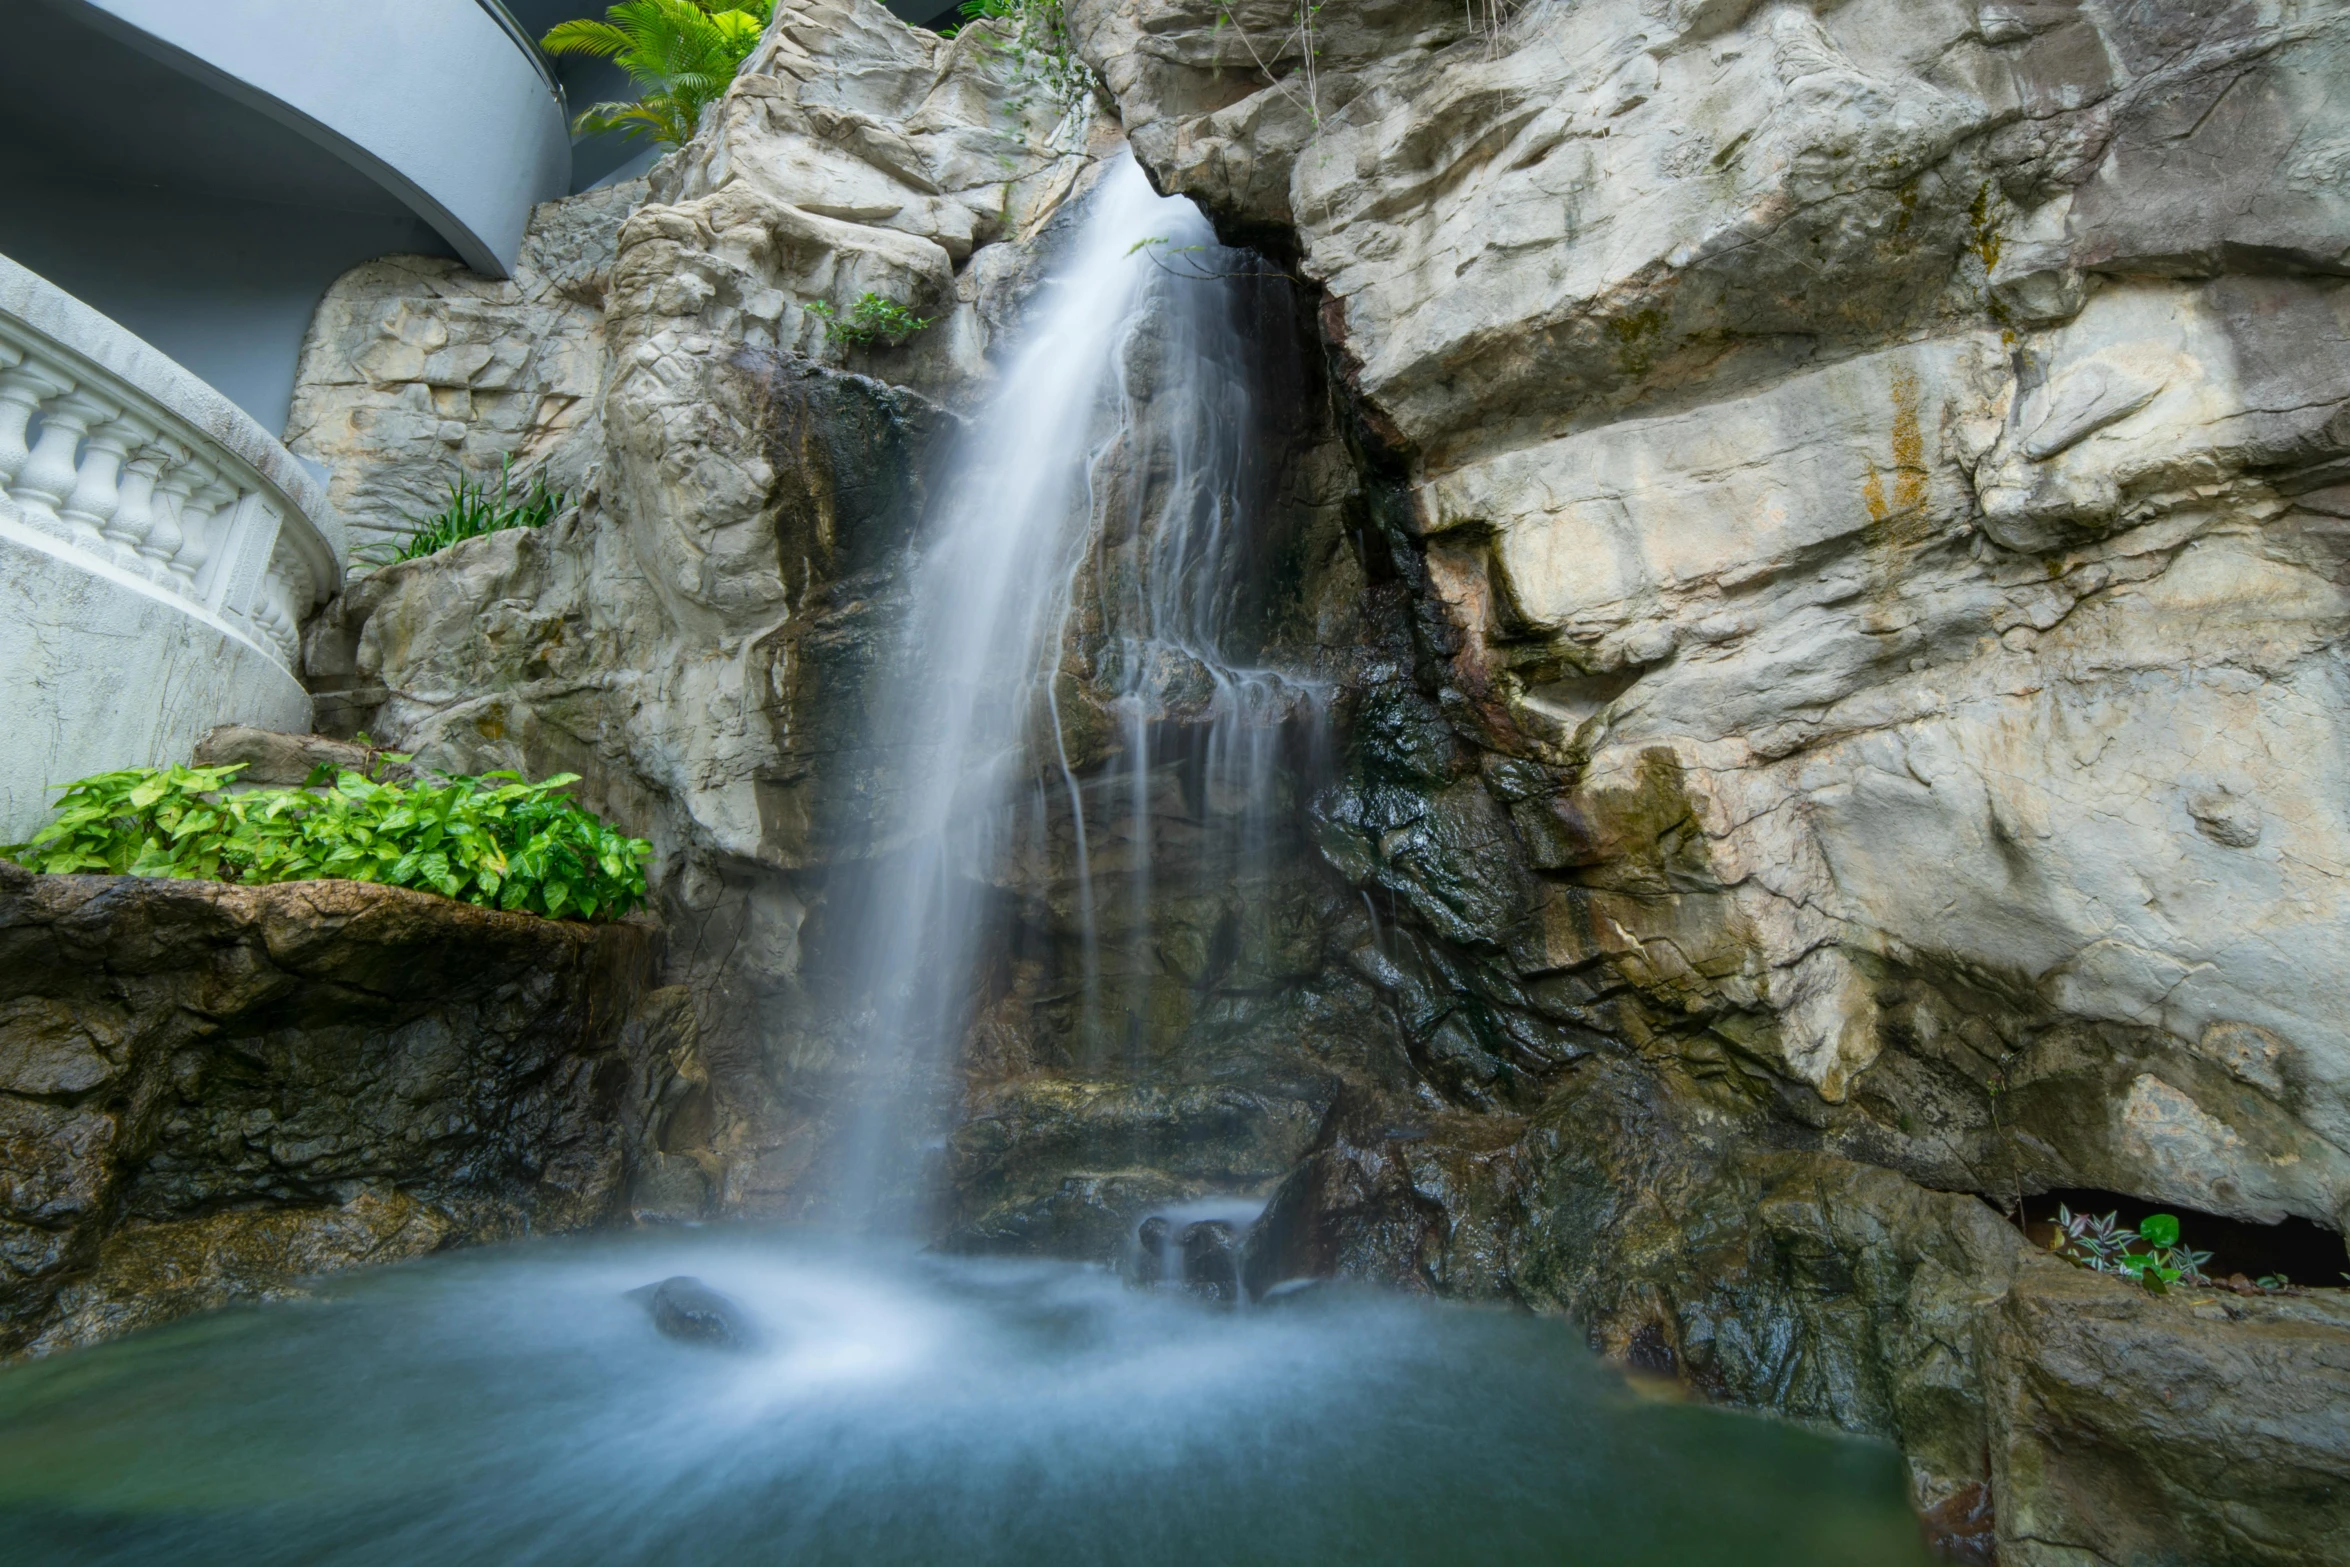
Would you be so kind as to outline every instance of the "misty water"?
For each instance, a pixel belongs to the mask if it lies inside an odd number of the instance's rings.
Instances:
[[[877,745],[902,757],[902,788],[879,804],[854,927],[865,1091],[835,1149],[841,1216],[865,1238],[729,1226],[517,1244],[326,1280],[307,1298],[226,1311],[0,1373],[0,1554],[10,1564],[565,1564],[1543,1563],[1887,1567],[1924,1560],[1898,1457],[1888,1448],[1662,1398],[1601,1365],[1568,1322],[1323,1286],[1230,1303],[1130,1283],[1106,1265],[948,1257],[871,1234],[919,1203],[964,1028],[991,863],[1068,821],[1085,943],[1114,926],[1128,951],[1150,948],[1152,795],[1180,767],[1198,804],[1191,874],[1260,875],[1278,812],[1296,810],[1297,736],[1325,722],[1315,682],[1265,666],[1248,641],[1251,348],[1231,306],[1253,264],[1120,160],[1093,190],[926,522],[894,686],[874,694]],[[1100,631],[1097,676],[1123,740],[1091,796],[1061,746],[1054,676],[1077,594]],[[1213,1222],[1240,1236],[1265,1193],[1206,1193],[1130,1228],[1129,1273],[1181,1286],[1183,1227]],[[664,1338],[632,1289],[691,1274],[735,1301],[754,1337],[735,1349]],[[1116,1066],[1131,983],[1085,959],[1093,1066]],[[1095,895],[1089,865],[1120,857],[1114,893]]]
[[[1645,1398],[1590,1356],[1569,1324],[1496,1309],[1436,1306],[1383,1294],[1313,1291],[1236,1313],[1071,1264],[957,1259],[789,1233],[717,1229],[516,1245],[335,1279],[314,1300],[227,1311],[0,1374],[0,1556],[19,1567],[173,1563],[187,1567],[705,1564],[1514,1563],[1889,1567],[1925,1561],[1892,1451],[1753,1417]],[[663,1339],[627,1289],[678,1273],[697,1275],[745,1308],[761,1341],[738,1353]]]

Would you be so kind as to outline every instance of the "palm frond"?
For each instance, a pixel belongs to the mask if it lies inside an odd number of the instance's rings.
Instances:
[[[640,88],[638,104],[599,103],[578,115],[573,128],[581,134],[623,128],[632,136],[650,135],[677,146],[692,138],[704,108],[718,100],[756,47],[773,14],[773,0],[618,0],[607,8],[605,22],[568,22],[550,30],[543,42],[553,52],[590,54],[613,59]]]
[[[629,48],[631,41],[628,34],[606,22],[580,19],[562,22],[550,29],[540,40],[541,47],[551,54],[572,54],[609,58]]]

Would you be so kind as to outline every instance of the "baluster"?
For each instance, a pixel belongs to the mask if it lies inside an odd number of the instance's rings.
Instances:
[[[292,660],[290,652],[292,630],[287,604],[291,596],[289,587],[281,571],[279,559],[274,556],[265,576],[261,598],[259,622],[271,643],[290,667]]]
[[[153,490],[152,523],[139,548],[147,577],[161,587],[176,584],[169,567],[186,542],[180,520],[189,493],[201,482],[185,446],[168,442],[166,460],[168,465],[160,475]]]
[[[11,487],[11,494],[28,524],[62,541],[74,541],[74,531],[61,520],[57,509],[74,487],[78,474],[77,455],[90,423],[113,416],[114,410],[77,391],[55,399],[43,411],[39,435]]]
[[[30,409],[0,401],[0,499],[4,499],[8,482],[27,454],[22,438],[29,423]],[[0,339],[0,399],[5,399],[10,372],[15,372],[23,361],[23,353],[4,339]],[[12,425],[14,431],[13,438],[8,432]]]
[[[73,490],[60,508],[60,517],[71,529],[75,542],[92,555],[110,559],[111,551],[104,530],[119,504],[119,474],[128,451],[153,432],[148,425],[114,405],[98,405],[98,420],[88,434]]]
[[[104,530],[113,562],[127,571],[144,575],[145,565],[139,553],[153,524],[155,512],[155,487],[160,471],[170,459],[170,448],[159,440],[153,424],[141,424],[142,432],[134,446],[135,454],[127,461],[119,484],[117,505]]]
[[[11,489],[32,452],[27,438],[32,416],[41,404],[72,389],[72,383],[36,364],[22,363],[20,359],[0,375],[0,491]]]
[[[217,551],[221,529],[214,526],[214,520],[225,506],[236,499],[238,492],[211,464],[192,464],[200,481],[180,510],[183,543],[169,565],[180,591],[192,598],[200,597],[196,587],[197,574]]]

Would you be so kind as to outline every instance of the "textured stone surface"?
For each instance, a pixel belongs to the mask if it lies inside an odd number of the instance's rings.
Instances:
[[[493,281],[449,259],[397,255],[360,266],[336,281],[318,307],[305,340],[287,432],[288,446],[330,470],[329,497],[363,555],[407,536],[415,518],[438,511],[455,479],[495,477],[506,460],[568,492],[581,488],[592,449],[575,438],[592,415],[606,372],[601,309],[620,225],[645,196],[643,182],[627,182],[535,210],[511,278]]]
[[[1404,2],[1325,11],[1310,85],[1284,7],[1076,0],[1071,14],[1146,167],[1319,290],[1319,318],[1267,308],[1256,341],[1319,330],[1336,383],[1306,359],[1278,400],[1267,655],[1334,683],[1344,753],[1326,789],[1292,775],[1279,841],[1244,868],[1203,858],[1175,769],[1150,801],[1152,926],[1104,926],[1097,951],[1135,1017],[1122,1057],[1079,1049],[1074,840],[1049,789],[1041,855],[1000,867],[939,1231],[958,1243],[1102,1256],[1138,1212],[1210,1191],[1278,1191],[1242,1262],[1250,1286],[1333,1273],[1577,1314],[1608,1353],[1698,1389],[1901,1442],[1932,1529],[1962,1559],[2324,1562],[2338,1450],[2261,1336],[2330,1368],[2344,1339],[2330,1296],[2148,1300],[2039,1259],[1998,1212],[2022,1192],[2083,1187],[2259,1222],[2350,1218],[2350,914],[2341,667],[2350,446],[2345,17],[2329,5],[1586,4],[1486,13]],[[1086,173],[1032,124],[1014,223],[991,227],[962,154],[1010,85],[861,5],[792,12],[704,138],[662,170],[618,238],[602,327],[612,367],[583,514],[541,534],[481,541],[358,585],[312,641],[312,678],[357,690],[352,719],[442,765],[579,769],[601,807],[662,843],[662,896],[701,1029],[664,1084],[639,1211],[796,1213],[821,1206],[834,1121],[858,1067],[825,1006],[857,834],[893,762],[862,749],[862,708],[933,459]],[[910,349],[839,365],[787,305],[874,287],[948,318]],[[1117,738],[1097,722],[1103,626],[1075,618],[1058,692],[1087,821],[1108,824]],[[2242,1437],[2277,1458],[2227,1506],[2191,1482]],[[1093,843],[1094,909],[1122,909],[1141,843]],[[2168,1366],[2230,1381],[2242,1398],[2163,1404]]]
[[[1991,1413],[1998,1492],[2006,1501],[2003,1560],[2038,1567],[2089,1561],[2327,1561],[2350,1532],[2350,1432],[2340,1415],[2350,1391],[2350,1306],[2337,1293],[2253,1300],[2196,1291],[2160,1299],[2042,1258],[2031,1258],[2003,1303],[1993,1332],[2001,1350]]]
[[[658,960],[658,934],[641,922],[588,926],[488,911],[409,891],[333,881],[251,888],[155,879],[33,876],[0,861],[0,1354],[45,1353],[227,1301],[282,1292],[304,1275],[471,1242],[592,1225],[618,1213],[654,1063],[665,1078],[682,997],[648,989]]]
[[[1080,23],[1148,162],[1235,225],[1291,233],[1368,423],[1399,468],[1401,519],[1445,619],[1425,693],[1501,765],[1431,796],[1416,862],[1349,850],[1348,874],[1389,884],[1450,940],[1506,947],[1514,979],[1598,969],[1715,1032],[1774,1079],[1810,1085],[1839,1135],[1937,1182],[2101,1185],[2253,1219],[2350,1215],[2350,1055],[2339,953],[2350,936],[2338,646],[2346,617],[2337,491],[2350,453],[2350,196],[2338,178],[2350,20],[2325,5],[1928,7],[1532,6],[1495,31],[1400,7],[1333,22],[1316,84],[1321,122],[1297,118],[1305,76],[1235,70],[1233,31],[1184,4],[1079,5]],[[1613,823],[1669,789],[1686,828],[1665,876],[1637,889]],[[1980,1088],[1930,1119],[1901,1079],[1952,1070],[2019,1092],[2030,1135],[2001,1147]]]
[[[2305,1429],[2303,1394],[2244,1365],[2242,1407],[2136,1417],[2159,1371],[2139,1364],[2053,1416],[1991,1397],[2089,1351],[2016,1275],[2016,1240],[1976,1198],[2079,1185],[2256,1221],[2350,1219],[2344,753],[2342,484],[2350,472],[2350,189],[2336,172],[2350,133],[2350,20],[2337,5],[1579,4],[1468,12],[1402,4],[1327,12],[1310,76],[1292,10],[1153,0],[1078,0],[1071,12],[1147,167],[1320,284],[1323,328],[1360,428],[1372,656],[1356,664],[1348,778],[1313,808],[1324,856],[1394,914],[1374,974],[1418,1075],[1446,1105],[1342,1099],[1252,1245],[1257,1279],[1332,1271],[1576,1310],[1610,1351],[1709,1390],[1899,1439],[1946,1541],[2018,1561],[2324,1560],[2331,1440]],[[2127,1491],[2115,1474],[2188,1475],[2231,1443],[2229,1421],[2267,1419],[2297,1453],[2227,1521],[2167,1481]],[[2145,1357],[2231,1356],[2190,1308],[2155,1303]],[[2318,1362],[2339,1354],[2331,1306],[2304,1321]]]

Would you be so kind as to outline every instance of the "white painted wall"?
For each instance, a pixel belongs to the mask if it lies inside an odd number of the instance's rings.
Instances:
[[[74,0],[90,17],[167,62],[272,115],[364,169],[431,223],[470,265],[495,277],[510,273],[532,205],[568,191],[571,148],[562,106],[532,59],[478,0]]]

